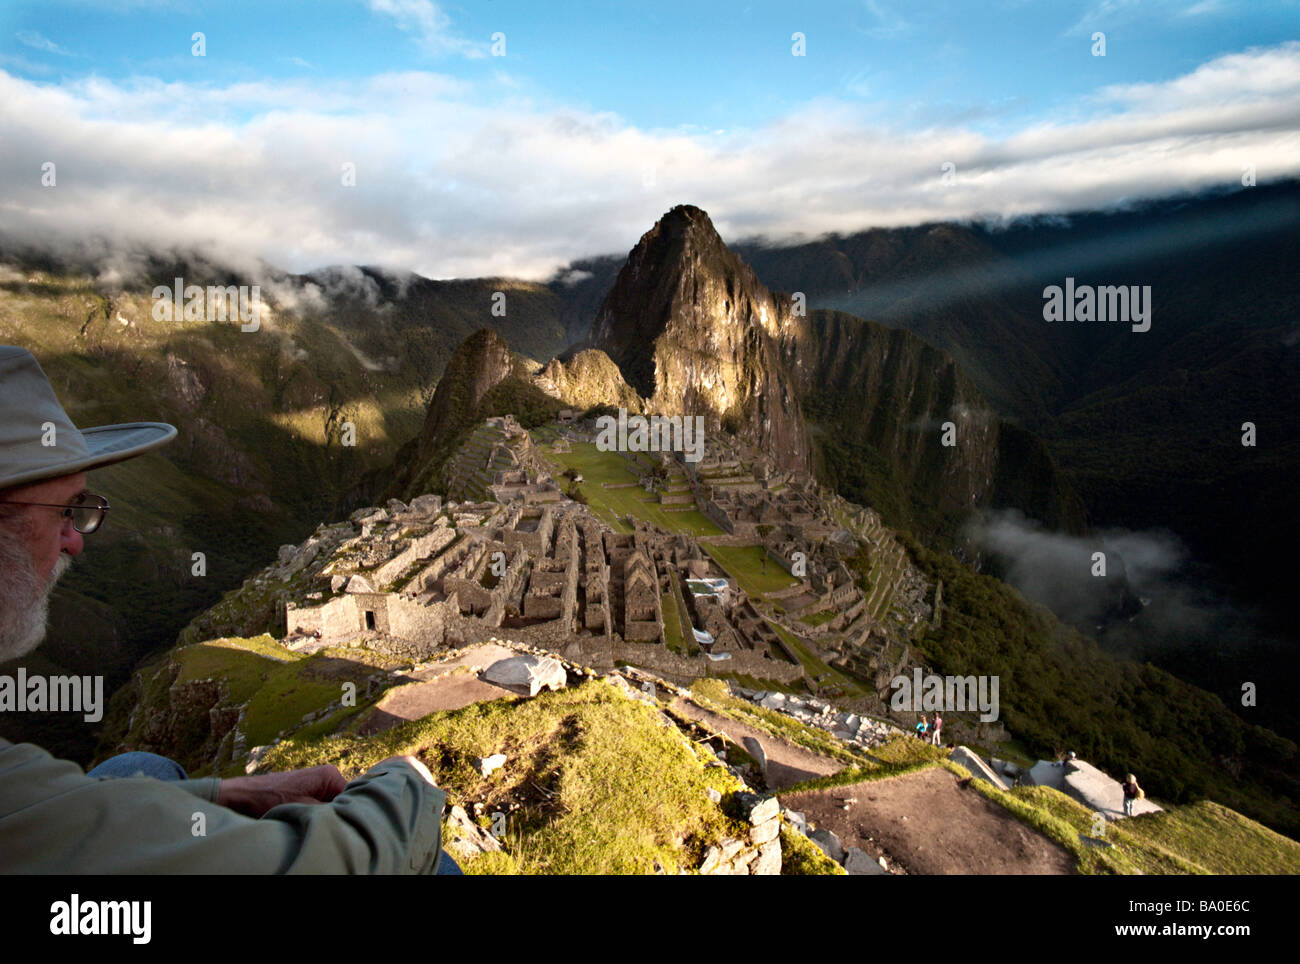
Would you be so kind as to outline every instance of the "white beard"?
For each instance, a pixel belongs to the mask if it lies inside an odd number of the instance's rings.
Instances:
[[[33,651],[44,639],[47,629],[49,595],[57,581],[72,563],[72,557],[62,553],[46,581],[34,569],[24,539],[0,525],[0,663],[22,657]]]

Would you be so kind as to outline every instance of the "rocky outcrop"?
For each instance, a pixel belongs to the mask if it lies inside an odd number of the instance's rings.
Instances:
[[[619,369],[602,350],[588,349],[579,352],[567,361],[551,360],[534,379],[534,383],[546,393],[580,410],[584,410],[603,405],[627,409],[630,414],[644,411],[644,401],[625,380]]]
[[[807,470],[809,463],[808,443],[800,404],[779,354],[779,339],[794,324],[790,301],[774,297],[737,255],[725,247],[704,210],[684,204],[667,212],[633,249],[593,323],[588,344],[607,353],[628,384],[646,399],[649,410],[666,414],[712,415],[771,454],[783,468]]]
[[[516,359],[505,341],[491,329],[483,328],[464,340],[452,355],[430,403],[420,435],[401,448],[391,470],[372,474],[354,493],[354,506],[366,501],[379,501],[385,497],[409,498],[446,489],[445,463],[478,419],[494,416],[547,411],[552,415],[560,409],[560,403],[533,384],[524,362]]]
[[[487,393],[510,374],[513,366],[509,345],[491,329],[483,328],[462,342],[449,361],[428,409],[415,456],[421,461],[428,458],[438,443],[467,415],[476,409]]]
[[[999,789],[1005,790],[1010,788],[1003,778],[992,766],[971,750],[964,746],[957,746],[950,751],[949,758],[969,771],[973,778],[984,780]]]
[[[179,681],[181,666],[170,658],[148,678],[137,676],[131,684],[140,689],[130,723],[131,738],[119,748],[119,752],[136,751],[154,752],[174,758],[189,770],[210,762],[239,723],[242,707],[229,704],[229,687],[223,679],[216,678]],[[148,699],[146,691],[155,695]]]
[[[566,672],[564,666],[554,658],[522,655],[499,661],[486,669],[483,675],[484,680],[506,689],[534,696],[542,689],[559,690],[566,686]]]
[[[780,875],[782,863],[782,852],[780,840],[781,820],[780,804],[775,797],[763,798],[749,792],[742,792],[735,795],[735,804],[739,809],[741,818],[748,822],[750,829],[745,837],[726,838],[707,850],[699,870],[701,875]]]
[[[951,356],[904,329],[888,328],[839,311],[805,311],[804,300],[767,290],[748,265],[722,242],[705,211],[684,204],[667,212],[633,249],[596,316],[584,350],[566,362],[551,362],[536,380],[543,390],[584,409],[600,403],[667,414],[702,414],[771,455],[779,468],[817,473],[857,499],[876,504],[896,522],[922,531],[951,529],[972,507],[1015,507],[1055,528],[1085,532],[1087,513],[1037,437],[1002,421]],[[820,427],[816,449],[811,448],[806,418]]]

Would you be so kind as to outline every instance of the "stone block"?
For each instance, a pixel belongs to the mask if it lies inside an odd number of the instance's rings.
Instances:
[[[781,823],[780,818],[775,818],[754,826],[750,832],[750,841],[757,845],[766,843],[779,836]]]

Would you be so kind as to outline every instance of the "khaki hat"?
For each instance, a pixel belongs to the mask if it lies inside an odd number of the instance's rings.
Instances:
[[[86,471],[123,461],[158,447],[174,439],[178,431],[169,424],[153,422],[126,423],[78,430],[64,411],[42,369],[28,350],[14,346],[0,346],[0,489],[12,487]]]

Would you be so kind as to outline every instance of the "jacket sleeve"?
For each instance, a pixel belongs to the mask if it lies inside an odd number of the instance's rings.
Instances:
[[[217,802],[218,798],[220,782],[220,778],[200,778],[175,781],[168,781],[173,786],[213,803]]]
[[[352,782],[329,804],[283,804],[256,819],[240,815],[178,785],[141,776],[100,781],[87,777],[73,762],[58,760],[32,744],[11,745],[0,740],[0,871],[11,873],[132,874],[433,873],[439,857],[444,792],[430,785],[409,765],[398,760],[374,768]]]

